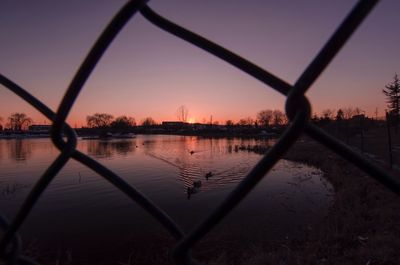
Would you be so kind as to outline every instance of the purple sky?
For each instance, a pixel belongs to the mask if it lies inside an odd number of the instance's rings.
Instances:
[[[227,119],[237,120],[249,116],[254,117],[261,109],[283,109],[285,97],[217,58],[157,28],[143,18],[140,14],[136,14],[112,44],[86,84],[69,117],[71,125],[83,125],[86,115],[98,112],[107,112],[116,116],[125,114],[134,117],[138,122],[149,115],[158,121],[176,119],[176,110],[181,105],[187,106],[191,120],[202,122],[210,117],[223,123]],[[293,84],[356,2],[352,0],[314,0],[232,1],[154,0],[148,4],[160,14],[230,49]],[[96,39],[113,16],[125,2],[121,0],[73,0],[67,1],[45,0],[2,0],[0,11],[0,72],[28,90],[55,110],[76,70]],[[372,12],[307,94],[312,102],[313,111],[318,113],[327,108],[336,109],[350,106],[359,107],[372,116],[377,107],[381,117],[384,113],[385,99],[381,91],[385,84],[391,81],[396,71],[400,74],[400,0],[382,0]],[[45,118],[3,87],[0,91],[0,114],[4,119],[12,112],[24,112],[33,117],[36,123],[42,123]]]

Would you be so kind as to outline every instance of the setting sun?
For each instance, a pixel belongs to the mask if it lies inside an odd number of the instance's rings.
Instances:
[[[196,119],[194,118],[189,118],[188,121],[188,123],[195,123],[196,121]]]

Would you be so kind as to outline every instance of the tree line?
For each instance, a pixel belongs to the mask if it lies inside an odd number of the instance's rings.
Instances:
[[[280,110],[265,109],[258,112],[255,118],[249,116],[249,117],[242,118],[235,122],[231,119],[226,120],[225,124],[220,124],[218,121],[202,122],[206,125],[224,125],[228,127],[241,126],[266,128],[286,125],[288,123],[288,119],[284,112]],[[145,118],[138,124],[133,117],[121,116],[114,118],[111,114],[103,113],[95,113],[95,114],[87,116],[86,120],[87,122],[87,127],[92,128],[128,128],[138,126],[152,126],[159,125],[153,118],[149,117]],[[331,120],[329,121],[338,120],[347,120],[352,118],[355,116],[365,114],[363,110],[358,107],[344,107],[337,110],[333,109],[325,109],[319,114],[313,114],[312,121]],[[183,122],[187,122],[187,110],[180,107],[179,110],[178,121]]]
[[[131,128],[137,126],[135,118],[123,115],[115,118],[115,120],[113,115],[105,113],[94,113],[96,114],[86,116],[87,127],[92,128],[96,128],[100,129],[105,128],[126,129]],[[152,117],[148,117],[141,121],[140,125],[145,126],[150,126],[157,125],[156,121]]]
[[[91,115],[86,116],[86,124],[88,128],[99,129],[111,128],[120,130],[132,128],[136,126],[151,127],[159,124],[151,117],[147,117],[139,123],[137,123],[134,117],[124,115],[114,118],[113,115],[106,113],[95,113]],[[236,122],[230,119],[226,120],[224,125],[228,127],[241,126],[266,128],[287,125],[288,120],[284,112],[280,110],[265,109],[258,112],[255,118],[249,117],[241,118]],[[311,121],[343,120],[350,119],[355,115],[359,115],[365,112],[358,108],[346,107],[348,108],[341,108],[337,111],[330,109],[323,110],[320,115],[314,114]],[[7,119],[5,126],[6,129],[16,131],[26,130],[29,125],[33,124],[33,120],[24,113],[12,113]],[[186,122],[187,110],[180,107],[178,120],[182,122]],[[222,125],[217,121],[208,123],[206,122],[203,124],[216,125]],[[2,117],[0,117],[0,128],[3,121]]]
[[[17,113],[12,113],[7,119],[5,125],[4,123],[4,128],[14,131],[19,131],[26,130],[30,124],[31,125],[34,121],[24,113],[20,113],[16,112]],[[4,118],[0,117],[0,129],[3,129],[3,119]]]
[[[345,107],[337,109],[339,110],[331,109],[325,109],[321,111],[320,115],[316,114],[317,113],[313,114],[311,120],[315,122],[322,121],[332,121],[336,120],[338,121],[343,120],[347,120],[351,119],[356,116],[363,115],[365,116],[365,111],[361,109],[358,107],[353,107],[349,106],[351,107]]]
[[[88,128],[105,128],[109,127],[116,128],[127,128],[137,126],[153,126],[158,124],[152,117],[148,117],[142,120],[138,125],[133,117],[122,116],[115,118],[110,114],[104,113],[95,113],[95,114],[87,116],[86,120]],[[251,117],[242,118],[236,123],[232,120],[227,120],[225,124],[227,126],[259,126],[264,127],[282,125],[286,124],[288,120],[283,112],[279,110],[267,110],[269,109],[258,112],[256,120]],[[180,108],[179,110],[178,121],[183,122],[187,122],[187,110]],[[218,121],[207,123],[206,121],[205,124],[216,125],[220,125]]]

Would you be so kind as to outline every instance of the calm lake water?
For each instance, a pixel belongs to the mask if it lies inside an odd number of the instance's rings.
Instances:
[[[273,141],[248,139],[216,139],[182,136],[152,135],[145,136],[139,135],[135,139],[113,140],[79,140],[78,149],[104,164],[153,200],[186,230],[190,229],[220,203],[223,199],[243,178],[262,156],[242,150],[238,150],[240,146],[265,145],[272,145]],[[163,228],[143,210],[101,177],[75,161],[70,161],[50,185],[22,228],[21,235],[24,241],[55,249],[63,250],[67,249],[76,254],[88,245],[94,251],[109,248],[111,244],[122,244],[140,236],[144,237],[156,234]],[[281,160],[250,194],[212,233],[225,233],[240,240],[277,239],[296,236],[303,231],[309,229],[325,215],[331,202],[332,188],[322,177],[322,172],[318,169],[285,160]],[[0,140],[0,211],[11,219],[31,188],[49,164],[59,153],[49,139],[24,139],[20,140]],[[198,192],[188,199],[187,188],[200,179],[202,185]],[[205,177],[208,172],[213,172],[210,178]]]

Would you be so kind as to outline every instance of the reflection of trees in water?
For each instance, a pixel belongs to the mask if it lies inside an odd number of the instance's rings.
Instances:
[[[5,149],[4,150],[5,141],[1,140],[0,141],[0,159],[1,161],[4,155],[4,153],[3,153]]]
[[[212,160],[224,155],[228,152],[227,149],[227,139],[223,138],[205,137],[199,137],[201,138],[197,138],[194,154],[198,153],[202,153],[202,158],[206,158]]]
[[[198,169],[191,160],[191,156],[190,152],[191,152],[195,149],[197,142],[197,138],[188,136],[182,136],[177,148],[175,162],[180,165],[179,170],[179,177],[183,183],[186,191],[187,186],[192,188],[193,182],[198,174]]]
[[[15,194],[25,188],[29,186],[25,185],[23,185],[14,181],[15,182],[7,183],[1,182],[0,185],[0,198],[4,199],[5,198]]]
[[[142,143],[142,147],[143,147],[146,153],[152,153],[154,151],[157,144],[158,143],[154,140],[144,140]]]
[[[31,157],[33,150],[33,146],[30,142],[29,140],[21,139],[17,139],[8,141],[7,142],[9,153],[9,158],[13,159],[17,161],[24,161],[30,157]]]
[[[260,154],[264,154],[268,148],[272,147],[275,143],[277,139],[267,138],[260,138],[258,139],[238,139],[240,140],[227,139],[226,144],[228,153],[243,151],[252,152]]]
[[[118,154],[122,155],[126,155],[136,149],[133,148],[133,142],[131,141],[119,141],[117,142],[111,143],[111,146],[115,149]]]
[[[122,155],[126,156],[129,153],[133,152],[135,149],[136,144],[135,140],[129,140],[109,141],[105,141],[89,140],[87,143],[87,153],[90,155],[98,157],[103,157],[108,158],[114,156],[115,154]]]

